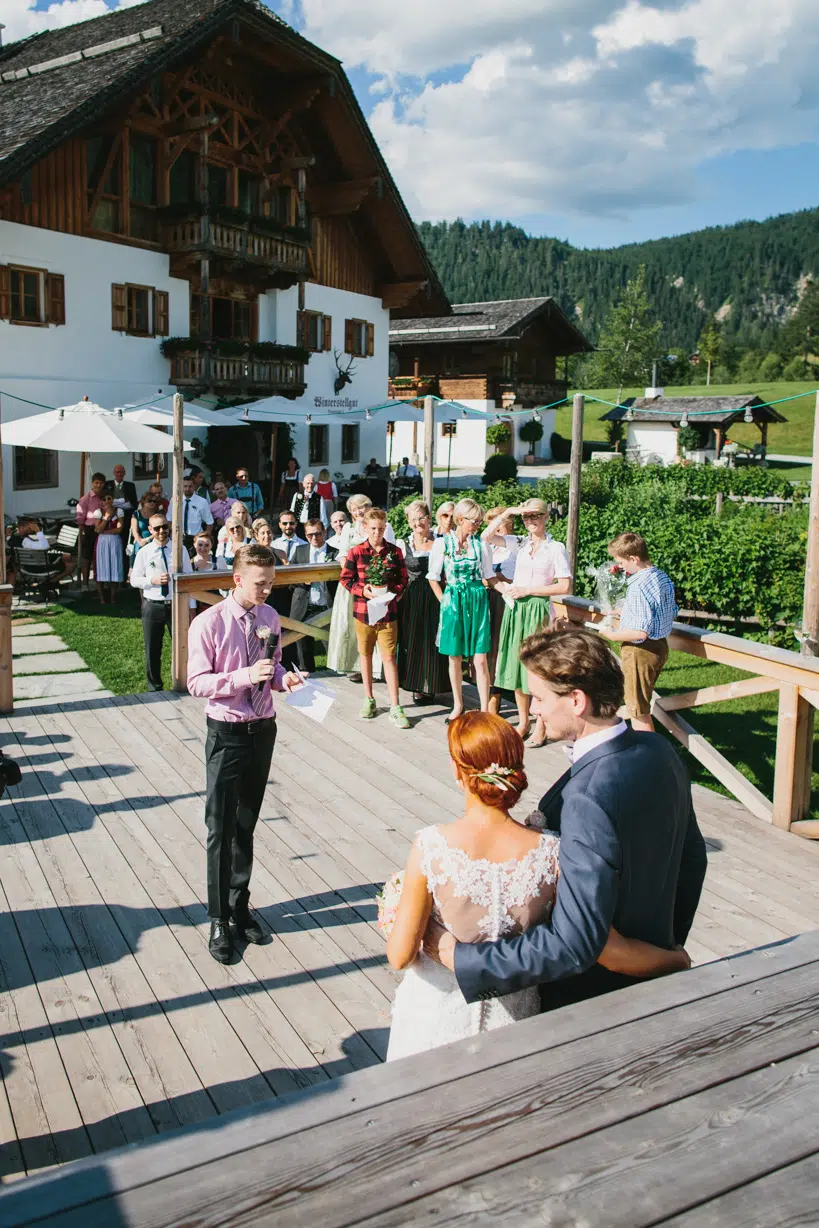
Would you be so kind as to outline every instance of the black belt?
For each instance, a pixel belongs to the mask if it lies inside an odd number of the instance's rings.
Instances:
[[[276,722],[275,717],[263,718],[252,721],[229,722],[207,717],[207,724],[208,728],[219,731],[225,731],[242,736],[252,736],[262,732],[274,726]]]

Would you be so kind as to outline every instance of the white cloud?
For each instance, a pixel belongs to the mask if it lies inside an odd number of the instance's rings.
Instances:
[[[628,216],[642,208],[686,203],[698,194],[696,167],[707,158],[746,149],[767,149],[816,140],[819,103],[812,52],[819,41],[819,6],[812,0],[743,0],[740,14],[734,0],[509,0],[413,0],[300,0],[305,34],[352,66],[377,74],[379,94],[370,123],[413,211],[418,218],[519,216],[548,213]]]
[[[3,33],[5,44],[48,29],[58,28],[105,15],[112,8],[130,7],[143,0],[118,0],[117,4],[107,5],[104,0],[60,0],[43,9],[35,9],[35,0],[3,0],[0,16],[6,27]]]

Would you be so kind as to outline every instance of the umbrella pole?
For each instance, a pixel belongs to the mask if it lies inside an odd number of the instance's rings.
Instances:
[[[82,592],[83,535],[84,525],[77,522],[79,526],[79,533],[77,541],[77,563],[76,582],[78,591]],[[87,465],[87,453],[82,451],[81,456],[80,477],[79,484],[80,488],[79,493],[79,498],[82,499],[84,492],[85,477]]]
[[[5,520],[3,494],[2,443],[0,438],[0,526],[2,530],[0,537],[0,580],[3,584],[0,588],[0,713],[11,713],[13,708],[12,637],[12,626],[11,617],[13,590],[6,582]]]
[[[2,529],[0,536],[0,584],[6,585],[7,569],[5,519],[3,473],[3,467],[2,444],[0,439],[0,526]],[[2,398],[0,398],[0,422],[2,419]]]
[[[177,593],[176,577],[182,572],[183,538],[183,507],[184,439],[183,435],[184,403],[182,394],[176,392],[173,399],[174,420],[173,425],[173,507],[171,552],[174,581],[171,591],[172,599],[172,661],[173,687],[175,691],[185,691],[187,687],[187,636],[190,619],[187,593]]]

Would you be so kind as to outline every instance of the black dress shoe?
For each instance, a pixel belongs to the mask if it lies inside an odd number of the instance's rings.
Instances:
[[[231,933],[240,939],[253,944],[260,944],[264,942],[264,933],[260,925],[251,915],[249,910],[238,912],[232,917],[230,923]]]
[[[212,920],[208,948],[210,953],[214,959],[221,963],[229,963],[233,953],[233,946],[228,926],[221,920]]]

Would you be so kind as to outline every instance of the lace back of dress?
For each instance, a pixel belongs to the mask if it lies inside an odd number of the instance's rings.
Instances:
[[[471,858],[462,850],[450,847],[437,826],[422,830],[418,838],[422,856],[422,867],[434,899],[434,909],[438,919],[461,942],[492,941],[518,933],[548,916],[554,903],[558,870],[557,860],[558,840],[550,834],[544,834],[538,844],[522,858],[501,863]]]

